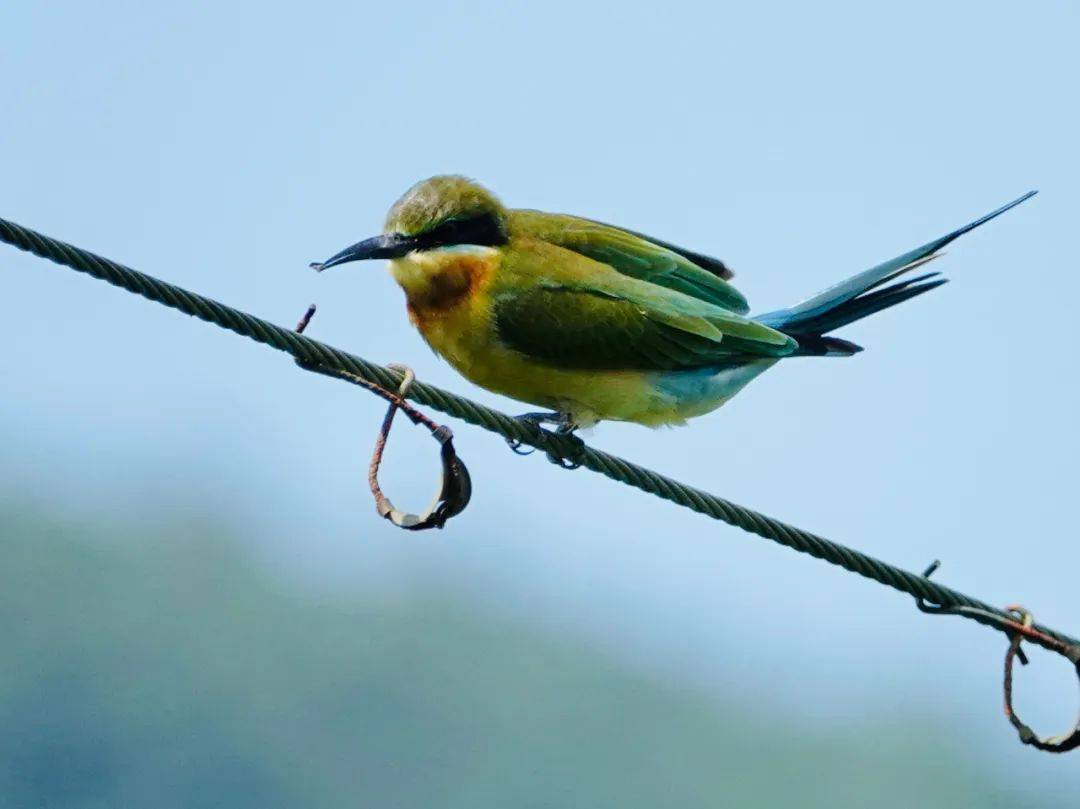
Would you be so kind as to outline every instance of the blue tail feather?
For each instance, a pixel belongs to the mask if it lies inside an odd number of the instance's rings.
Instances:
[[[754,318],[762,323],[792,336],[801,343],[799,353],[818,355],[848,355],[862,349],[849,341],[822,336],[833,330],[922,294],[945,283],[938,273],[930,273],[882,287],[890,281],[921,266],[937,257],[941,249],[956,239],[1034,196],[1037,192],[1031,191],[1017,199],[948,234],[849,278],[790,308],[768,313]]]

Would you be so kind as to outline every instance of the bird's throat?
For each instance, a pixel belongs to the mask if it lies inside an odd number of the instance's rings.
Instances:
[[[460,306],[477,293],[494,270],[498,257],[498,251],[488,248],[472,248],[468,249],[437,250],[414,253],[390,263],[392,275],[405,292],[410,315],[419,328],[427,318],[436,317]]]

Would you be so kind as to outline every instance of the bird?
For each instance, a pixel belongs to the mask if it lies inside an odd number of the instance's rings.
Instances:
[[[389,259],[391,275],[404,291],[408,318],[431,348],[466,378],[485,389],[547,410],[519,416],[536,427],[545,422],[564,435],[606,420],[657,426],[678,425],[719,408],[770,367],[788,358],[853,356],[864,348],[830,333],[835,330],[935,289],[946,282],[936,271],[911,274],[939,256],[946,245],[1032,197],[1034,190],[948,234],[850,277],[793,306],[751,317],[747,299],[732,284],[733,273],[722,261],[640,232],[577,216],[506,207],[486,187],[461,175],[437,175],[413,185],[390,209],[381,234],[356,243],[311,267],[319,271],[358,260]]]

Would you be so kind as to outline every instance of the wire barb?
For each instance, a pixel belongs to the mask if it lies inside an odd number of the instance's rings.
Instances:
[[[951,612],[997,629],[1017,623],[1014,617],[979,600],[917,574],[665,476],[580,442],[546,431],[534,434],[508,415],[418,380],[407,393],[411,399],[504,437],[580,463],[582,467],[735,527],[827,562],[916,598],[925,612]],[[309,370],[342,378],[400,403],[402,398],[389,392],[403,380],[401,374],[273,323],[0,218],[1,241],[287,353]],[[1054,651],[1063,646],[1079,648],[1077,640],[1062,632],[1033,623],[1024,632],[1024,639]]]
[[[1009,615],[997,611],[964,605],[948,605],[930,604],[923,597],[915,596],[916,605],[920,611],[930,614],[958,615],[976,620],[983,624],[996,628],[1010,636],[1015,631],[1014,622],[1010,620]],[[923,577],[929,579],[941,566],[941,561],[936,559],[924,570]],[[1017,653],[1021,663],[1026,666],[1029,661],[1021,648]]]

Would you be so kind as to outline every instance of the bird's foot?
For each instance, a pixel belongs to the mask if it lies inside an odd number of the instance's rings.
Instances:
[[[547,452],[547,457],[550,462],[564,469],[571,470],[578,469],[583,463],[575,459],[580,457],[585,448],[585,442],[573,432],[578,428],[574,425],[566,429],[557,429],[556,433],[570,444],[572,448],[570,456],[552,452]]]
[[[542,424],[547,423],[561,424],[562,414],[551,412],[530,412],[515,417],[515,419],[535,435],[539,436]],[[528,455],[533,453],[536,449],[531,447],[525,448],[523,442],[517,439],[507,438],[507,443],[513,452],[520,455]]]
[[[534,412],[517,416],[516,420],[527,426],[529,430],[539,436],[543,431],[541,424],[552,424],[555,428],[555,434],[571,441],[577,451],[584,447],[584,442],[574,434],[578,427],[569,413],[553,412]],[[567,469],[577,469],[581,464],[560,455],[548,452],[547,457],[553,463]],[[507,439],[508,444],[513,452],[520,455],[528,455],[534,452],[535,448],[524,448],[523,442],[516,439]]]

